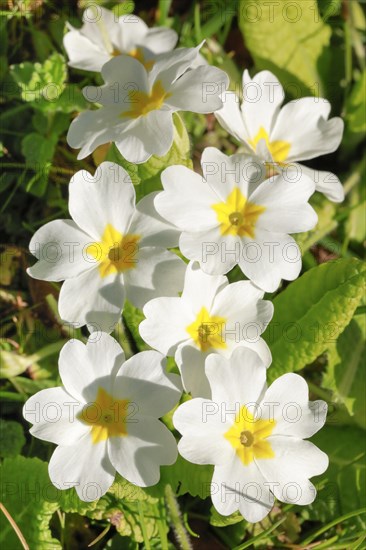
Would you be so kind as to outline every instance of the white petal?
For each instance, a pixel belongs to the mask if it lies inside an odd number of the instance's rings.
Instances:
[[[122,132],[126,132],[135,122],[135,120],[126,122],[118,118],[118,106],[114,105],[96,110],[85,111],[73,120],[69,128],[67,136],[67,143],[73,148],[77,149],[81,148],[77,158],[80,160],[91,154],[98,146],[106,144],[113,141],[117,142]]]
[[[256,402],[266,386],[266,368],[258,354],[252,350],[241,346],[234,350],[229,360],[216,354],[211,354],[207,359],[205,368],[207,377],[209,381],[212,393],[212,401],[218,404],[227,404],[227,415],[228,421],[233,420],[232,414],[230,417],[229,411],[236,411],[232,404],[242,405]]]
[[[59,297],[59,312],[61,319],[70,323],[80,326],[87,324],[90,331],[96,330],[111,333],[120,317],[124,303],[125,295],[123,280],[120,275],[111,275],[101,278],[97,266],[84,273],[71,279],[66,280],[62,286]]]
[[[130,401],[136,404],[139,415],[149,415],[159,418],[170,411],[179,401],[182,391],[180,379],[176,374],[166,374],[166,361],[164,356],[158,352],[152,350],[141,352],[127,360],[119,371],[114,383],[113,394],[116,398],[121,399],[127,396]]]
[[[122,133],[116,141],[116,145],[127,161],[138,164],[145,162],[153,155],[162,156],[168,152],[173,142],[173,130],[172,111],[163,110],[150,111],[147,115],[138,118],[133,126],[129,127],[125,134]]]
[[[84,403],[94,402],[97,394],[100,387],[104,388],[107,393],[111,395],[113,391],[113,382],[117,371],[120,367],[124,360],[124,354],[119,344],[113,338],[103,332],[89,337],[87,345],[85,345],[78,340],[70,340],[62,349],[60,353],[59,364],[59,370],[62,381],[66,390],[74,397]]]
[[[64,36],[63,41],[64,46],[69,59],[69,66],[83,70],[100,72],[101,69],[105,63],[109,61],[110,57],[104,48],[102,49],[91,41],[78,30],[75,29],[70,31]]]
[[[176,460],[178,455],[176,442],[174,436],[163,423],[156,419],[146,416],[141,416],[136,419],[136,423],[129,423],[127,436],[121,437],[116,437],[110,438],[108,442],[109,454],[112,462],[117,471],[130,482],[143,487],[154,485],[160,480],[160,466],[173,464]]]
[[[116,44],[122,52],[128,52],[133,49],[139,44],[145,45],[145,41],[149,31],[148,27],[144,21],[135,14],[127,14],[119,17],[118,21],[119,29],[119,33],[118,40]]]
[[[186,264],[175,254],[162,248],[154,247],[143,247],[138,252],[136,268],[126,271],[124,275],[124,281],[126,292],[126,296],[131,303],[141,309],[148,301],[161,296],[176,296],[181,292],[183,287],[186,268]]]
[[[272,360],[272,355],[270,349],[267,344],[262,338],[259,338],[255,341],[243,341],[238,344],[237,347],[244,347],[254,351],[254,352],[258,354],[266,368],[270,367]]]
[[[75,486],[76,491],[80,499],[84,501],[93,501],[104,495],[113,483],[115,475],[115,469],[112,465],[108,457],[107,450],[107,442],[103,441],[93,445],[91,436],[88,434],[75,444],[65,447],[60,446],[56,448],[49,462],[49,475],[52,482],[56,487],[62,490]]]
[[[225,439],[223,435],[229,428],[229,423],[223,422],[221,416],[219,408],[216,403],[201,398],[197,398],[186,402],[179,406],[173,416],[173,422],[175,427],[183,436],[178,445],[179,453],[187,460],[196,464],[223,464],[231,459],[235,452],[229,441]]]
[[[84,170],[77,172],[71,180],[69,188],[69,210],[72,217],[77,224],[97,241],[101,239],[107,225],[111,224],[116,230],[123,234],[127,233],[135,210],[135,190],[128,174],[120,165],[110,162],[103,162],[97,169],[94,176]]]
[[[260,299],[263,292],[249,281],[239,281],[229,285],[220,291],[216,297],[212,309],[212,314],[217,315],[226,319],[222,329],[222,336],[227,346],[227,351],[231,351],[240,343],[245,340],[249,342],[255,343],[260,340],[260,336],[267,327],[273,316],[273,303]]]
[[[192,339],[179,345],[175,354],[175,359],[181,375],[184,388],[187,393],[191,393],[193,397],[200,397],[211,398],[211,392],[208,380],[205,373],[205,361],[210,352],[210,350],[203,352],[195,346]]]
[[[214,505],[219,513],[226,516],[231,514],[238,510],[247,521],[254,523],[262,520],[270,511],[274,502],[273,496],[265,483],[265,479],[254,462],[245,467],[236,455],[228,464],[221,466],[216,466],[215,468],[211,486],[211,497]]]
[[[289,280],[293,280],[297,278],[301,270],[301,252],[295,240],[290,236],[279,233],[264,231],[257,228],[255,238],[252,240],[246,239],[243,243],[239,265],[245,275],[258,286],[267,292],[274,292],[278,287],[282,279]]]
[[[244,122],[240,108],[239,99],[238,95],[235,92],[227,90],[222,96],[223,107],[214,113],[216,118],[222,127],[230,134],[235,137],[238,141],[243,142],[244,140],[248,141],[250,138]]]
[[[133,94],[131,98],[128,92],[133,91],[148,92],[150,91],[146,69],[139,61],[127,55],[122,55],[113,58],[104,65],[101,72],[103,79],[107,84],[100,88],[102,95],[101,99],[98,97],[97,101],[106,104],[114,104],[121,108],[119,112],[128,111],[134,101]]]
[[[222,107],[222,101],[220,95],[227,89],[229,82],[228,75],[220,69],[210,66],[202,66],[198,68],[190,70],[181,76],[170,88],[171,97],[168,98],[167,103],[175,109],[200,113],[212,113]]]
[[[292,373],[288,373],[275,380],[266,392],[263,398],[261,406],[265,417],[275,419],[276,423],[272,435],[293,436],[300,438],[306,438],[310,437],[318,431],[325,423],[327,411],[327,404],[321,400],[309,402],[309,390],[306,381],[299,375]]]
[[[270,304],[270,302],[265,302],[262,300],[264,293],[261,289],[249,281],[238,281],[226,286],[225,288],[222,288],[215,298],[212,308],[212,314],[222,316],[228,319],[243,322],[256,320],[258,316],[260,303]],[[262,315],[260,319],[262,325],[268,324],[272,316],[272,307],[269,311],[261,310]]]
[[[28,399],[24,405],[23,410],[23,415],[26,420],[34,425],[29,431],[34,437],[57,444],[64,445],[71,445],[75,443],[90,430],[87,426],[78,420],[77,416],[81,411],[84,403],[74,399],[72,396],[61,387],[43,389]]]
[[[330,104],[326,100],[313,97],[307,97],[292,101],[284,106],[279,113],[275,126],[270,137],[271,141],[285,141],[290,143],[291,147],[287,161],[300,161],[315,158],[319,156],[333,152],[338,148],[342,139],[344,126],[343,120],[337,116],[327,121],[330,110]]]
[[[344,188],[338,177],[334,174],[330,172],[322,171],[318,171],[303,165],[298,165],[302,172],[310,177],[315,183],[315,187],[316,191],[323,193],[330,200],[337,203],[343,202],[345,197],[345,193]]]
[[[276,176],[266,180],[256,188],[249,200],[266,208],[260,215],[257,222],[257,227],[268,231],[288,233],[297,233],[310,230],[315,226],[318,220],[317,214],[307,202],[309,198],[315,191],[315,186],[313,181],[304,174],[296,181],[291,181],[282,176]]]
[[[118,36],[119,30],[118,19],[115,14],[111,11],[95,4],[86,8],[83,14],[83,20],[84,24],[81,30],[83,34],[89,38],[93,42],[104,48],[111,47],[107,43],[108,39],[115,43]],[[102,28],[107,34],[107,38],[103,35]]]
[[[190,262],[186,269],[184,288],[182,295],[182,299],[195,315],[198,313],[203,306],[208,310],[211,310],[216,294],[223,288],[228,285],[228,279],[224,276],[220,275],[216,276],[212,276],[208,275],[201,270],[196,262]]]
[[[147,195],[140,200],[136,206],[136,211],[133,217],[130,230],[131,233],[141,235],[140,246],[156,246],[170,248],[178,245],[179,235],[179,231],[158,214],[154,205],[154,200],[160,192],[154,192]]]
[[[193,63],[197,57],[202,44],[194,48],[179,48],[162,54],[157,57],[153,66],[149,74],[149,80],[151,84],[157,80],[161,81],[164,89],[169,90],[171,84],[183,74]]]
[[[260,469],[263,475],[270,484],[270,489],[280,501],[304,505],[309,504],[314,501],[316,494],[315,487],[309,482],[309,478],[321,474],[327,469],[329,461],[327,455],[319,449],[311,442],[292,437],[284,436],[270,436],[266,440],[271,446],[275,456],[270,459],[254,459]]]
[[[247,70],[243,73],[243,102],[241,107],[244,120],[250,139],[255,138],[261,127],[269,134],[275,122],[281,105],[284,99],[284,90],[275,75],[268,71],[262,71],[256,75],[251,79]]]
[[[218,226],[208,230],[197,232],[182,232],[179,243],[182,254],[189,259],[198,261],[202,270],[206,273],[212,275],[223,275],[227,273],[239,262],[240,256],[240,240],[238,236],[234,235],[222,235]]]
[[[255,187],[265,179],[265,169],[262,161],[252,155],[238,154],[228,156],[217,149],[213,147],[208,147],[203,151],[201,163],[204,176],[207,182],[217,195],[218,199],[216,202],[226,202],[228,195],[237,187],[245,197],[248,197],[252,188]]]
[[[166,168],[161,174],[161,178],[164,190],[156,196],[155,202],[155,206],[160,215],[182,230],[190,230],[193,228],[197,230],[207,229],[217,224],[217,217],[211,205],[218,202],[218,198],[215,194],[199,175],[186,167],[178,165]]]
[[[141,322],[139,326],[139,331],[141,336],[145,342],[165,355],[173,355],[178,344],[183,341],[188,339],[188,334],[185,328],[193,321],[191,312],[186,309],[183,302],[180,298],[168,297],[170,298],[156,298],[147,303],[144,307],[143,311],[146,319]]]
[[[153,52],[157,54],[173,50],[176,45],[178,39],[178,35],[173,29],[169,29],[160,27],[149,29],[146,36],[141,44]]]
[[[90,269],[90,264],[87,260],[84,250],[91,242],[92,238],[79,228],[73,220],[56,220],[48,223],[41,227],[34,235],[31,240],[29,247],[31,253],[35,255],[39,261],[26,271],[33,278],[50,281],[60,281],[70,277],[74,277]]]

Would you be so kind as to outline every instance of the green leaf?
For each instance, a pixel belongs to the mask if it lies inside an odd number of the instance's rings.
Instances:
[[[30,549],[45,550],[56,550],[61,548],[61,544],[52,537],[49,527],[49,523],[53,514],[58,509],[57,498],[57,489],[53,487],[49,479],[47,464],[37,458],[27,458],[20,456],[12,459],[5,459],[0,468],[2,482],[0,499],[22,533]],[[2,548],[13,549],[20,548],[20,542],[12,527],[4,515],[0,512],[0,542]]]
[[[127,301],[124,306],[123,313],[123,318],[132,336],[138,351],[142,351],[151,349],[149,345],[144,342],[140,335],[138,326],[145,317],[141,310],[135,307],[129,302]]]
[[[167,167],[171,165],[184,165],[191,169],[193,165],[190,156],[190,143],[188,134],[184,124],[180,116],[174,112],[174,140],[171,148],[165,156],[161,157],[153,156],[145,163],[136,165],[125,160],[119,152],[115,145],[112,146],[107,155],[106,160],[115,162],[125,168],[129,174],[134,185],[136,185],[136,195],[138,200],[150,192],[162,189],[160,178],[161,172]]]
[[[158,517],[156,511],[157,498],[148,494],[146,490],[130,483],[118,475],[116,480],[106,495],[96,502],[94,508],[84,511],[87,516],[97,520],[106,520],[113,525],[121,536],[126,536],[139,543],[144,542],[143,533],[141,527],[141,513],[144,518],[144,525],[149,539],[158,535],[158,527],[157,523]]]
[[[312,512],[324,513],[330,512],[333,517],[366,506],[366,472],[365,457],[366,453],[364,444],[365,432],[357,427],[346,426],[346,428],[327,425],[312,438],[313,443],[328,454],[330,463],[326,472],[318,479],[326,485],[310,508]]]
[[[365,398],[366,378],[365,374],[366,354],[366,319],[361,315],[354,318],[338,339],[337,343],[330,346],[328,353],[328,367],[327,372],[323,379],[322,386],[333,390],[333,399],[338,403],[343,403],[350,414],[354,419],[362,428],[366,429],[366,402]]]
[[[363,285],[364,274],[366,266],[363,262],[352,258],[328,262],[311,269],[291,284],[274,299],[274,316],[264,336],[272,351],[273,361],[268,373],[271,380],[287,372],[298,371],[315,360],[334,343],[353,317],[354,312],[361,300],[364,292]]]
[[[329,44],[332,29],[321,20],[316,0],[308,0],[304,2],[289,2],[285,0],[280,0],[276,2],[269,2],[265,0],[254,0],[250,2],[241,0],[239,4],[239,25],[243,35],[246,46],[254,59],[257,70],[267,69],[272,71],[291,94],[297,97],[311,93],[323,95],[323,91],[318,66],[324,50]]]
[[[22,448],[26,442],[22,425],[20,423],[10,420],[0,419],[0,456],[3,458],[9,458],[14,457],[21,453]]]
[[[11,65],[11,74],[20,88],[23,101],[32,103],[32,107],[45,111],[52,111],[57,110],[58,99],[64,90],[66,85],[67,71],[65,59],[60,53],[53,53],[43,64],[36,62],[37,63],[26,62],[16,65]]]
[[[23,373],[31,364],[28,357],[21,355],[14,351],[0,350],[0,378],[11,378]]]
[[[210,488],[213,472],[213,466],[197,465],[189,462],[179,455],[175,464],[171,466],[163,466],[161,469],[161,478],[158,484],[145,490],[153,496],[163,496],[166,484],[171,485],[173,492],[178,496],[188,493],[192,496],[196,497],[198,496],[203,499],[210,495]]]
[[[209,523],[216,527],[226,527],[243,521],[243,517],[238,511],[228,516],[223,516],[217,512],[217,510],[212,506],[210,510],[210,516]]]

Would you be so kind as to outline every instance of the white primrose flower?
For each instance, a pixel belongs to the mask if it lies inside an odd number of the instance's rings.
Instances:
[[[156,296],[175,296],[182,290],[185,271],[185,264],[178,256],[166,249],[177,245],[177,232],[156,213],[153,203],[155,193],[145,196],[135,207],[135,190],[127,172],[117,164],[104,162],[98,168],[93,176],[84,170],[77,172],[69,183],[69,209],[72,219],[51,221],[37,231],[30,242],[30,251],[40,260],[28,270],[28,274],[37,279],[51,281],[65,281],[61,289],[59,299],[59,312],[62,320],[82,326],[88,324],[90,330],[112,331],[121,314],[126,297],[136,307],[141,308],[147,301]]]
[[[253,157],[241,154],[227,156],[211,146],[204,150],[201,161],[204,177],[183,166],[171,166],[165,169],[161,176],[164,190],[155,197],[155,207],[162,216],[182,231],[179,242],[181,252],[189,259],[199,261],[202,270],[211,275],[225,274],[237,264],[246,276],[258,286],[270,293],[277,289],[282,279],[295,280],[301,271],[301,250],[289,234],[311,230],[317,224],[317,215],[307,201],[314,191],[314,182],[305,174],[296,182],[287,179],[282,175],[273,176],[265,180],[265,167]]]
[[[264,293],[249,281],[241,281],[230,284],[225,276],[210,276],[200,270],[198,264],[191,262],[187,267],[183,292],[181,298],[156,298],[147,303],[143,310],[146,317],[139,325],[140,336],[151,346],[165,355],[174,356],[182,376],[183,384],[187,392],[191,392],[193,396],[210,397],[210,389],[204,370],[205,359],[209,354],[216,353],[228,357],[237,346],[244,346],[254,349],[261,357],[267,368],[271,362],[271,354],[267,345],[260,336],[267,326],[273,315],[273,306],[271,302],[262,300]]]
[[[173,30],[161,27],[149,28],[142,19],[133,14],[123,15],[119,17],[109,10],[96,5],[87,8],[83,15],[83,25],[79,30],[68,24],[69,31],[64,37],[64,46],[69,58],[69,65],[74,68],[91,71],[101,71],[103,65],[113,57],[123,54],[133,57],[142,63],[148,71],[154,64],[154,57],[158,54],[172,50],[175,46],[178,38],[177,33]]]
[[[210,113],[222,107],[220,95],[228,86],[228,76],[224,71],[207,65],[190,70],[191,65],[197,58],[199,52],[198,48],[183,48],[161,55],[149,72],[140,62],[131,57],[122,55],[111,60],[103,66],[101,73],[106,84],[100,87],[87,86],[83,91],[85,97],[90,101],[97,102],[103,106],[99,109],[82,112],[70,125],[67,137],[69,145],[74,148],[81,148],[77,158],[82,159],[90,154],[99,146],[113,141],[123,156],[131,163],[143,163],[153,155],[162,156],[166,154],[172,145],[174,128],[172,116],[175,111],[186,110],[199,113]]]
[[[159,419],[173,408],[179,400],[181,393],[179,376],[165,373],[165,358],[156,351],[141,352],[126,361],[120,345],[110,336],[100,332],[98,338],[90,337],[86,345],[77,340],[71,340],[61,350],[59,361],[59,371],[63,386],[45,389],[32,396],[24,405],[23,414],[26,420],[33,424],[30,433],[37,438],[57,444],[49,464],[49,475],[53,485],[62,490],[74,487],[82,501],[92,501],[104,495],[113,482],[116,471],[133,484],[146,487],[156,484],[160,477],[159,466],[173,464],[177,457],[177,448],[174,436]]]
[[[339,146],[342,139],[344,124],[340,117],[328,118],[332,107],[326,99],[314,97],[306,97],[291,101],[281,108],[285,94],[282,86],[276,77],[269,71],[261,71],[252,80],[247,70],[243,73],[243,101],[240,106],[238,96],[233,92],[227,92],[223,98],[224,107],[214,114],[223,128],[238,140],[250,154],[256,153],[261,160],[269,164],[279,172],[283,170],[308,174],[315,182],[317,191],[324,193],[330,201],[341,202],[344,198],[344,189],[337,176],[329,172],[314,170],[296,162],[309,160],[335,151]]]
[[[213,354],[206,359],[206,373],[212,392],[211,400],[197,398],[180,405],[173,415],[174,426],[183,436],[178,445],[179,453],[188,461],[198,464],[211,464],[215,466],[211,486],[211,495],[214,506],[220,514],[227,516],[238,510],[248,522],[261,521],[270,511],[274,503],[274,496],[281,501],[294,504],[307,505],[314,501],[317,490],[308,479],[324,472],[328,466],[328,457],[312,443],[303,439],[310,437],[324,425],[327,409],[325,401],[309,402],[308,387],[302,376],[291,373],[280,376],[267,390],[266,383],[266,370],[259,356],[251,349],[237,348],[229,359]]]

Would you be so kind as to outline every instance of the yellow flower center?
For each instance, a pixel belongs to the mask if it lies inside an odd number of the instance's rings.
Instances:
[[[225,202],[218,203],[211,206],[216,213],[222,235],[237,235],[241,237],[246,236],[253,238],[255,234],[255,225],[260,215],[265,211],[265,207],[249,202],[245,196],[241,192],[236,186],[228,196]]]
[[[154,110],[158,110],[163,106],[164,102],[171,94],[165,91],[161,81],[156,81],[154,84],[150,93],[146,93],[139,90],[133,89],[128,92],[130,106],[130,110],[124,111],[120,114],[120,117],[137,118],[145,115]]]
[[[257,134],[249,143],[254,150],[256,150],[257,145],[260,140],[264,138],[266,145],[272,156],[274,161],[280,164],[285,162],[288,157],[291,146],[291,144],[285,141],[276,141],[270,142],[268,132],[261,126]]]
[[[99,273],[102,278],[115,273],[119,273],[136,267],[138,251],[138,243],[140,239],[140,235],[129,234],[123,235],[112,226],[114,225],[108,224],[105,229],[101,241],[92,243],[87,247],[86,252],[99,262]]]
[[[95,402],[86,405],[78,416],[81,421],[92,427],[91,432],[92,440],[94,444],[98,443],[111,437],[119,437],[127,435],[126,420],[128,413],[129,400],[116,400],[102,388],[99,387]]]
[[[205,307],[202,307],[197,316],[195,321],[185,328],[186,330],[200,350],[205,352],[209,349],[226,349],[226,344],[222,335],[223,326],[226,322],[225,318],[219,316],[211,315],[210,314]]]
[[[238,456],[244,465],[249,465],[255,458],[260,459],[269,459],[275,457],[274,452],[270,444],[266,439],[270,436],[276,424],[276,420],[267,420],[255,419],[246,406],[242,406],[234,421],[233,425],[230,428],[224,435],[234,448]]]

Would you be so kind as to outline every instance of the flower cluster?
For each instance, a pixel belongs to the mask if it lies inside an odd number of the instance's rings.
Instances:
[[[259,521],[271,511],[275,497],[284,502],[307,504],[313,501],[317,491],[308,479],[325,471],[328,457],[307,439],[324,425],[327,405],[322,401],[309,402],[307,383],[298,375],[287,373],[266,387],[266,374],[273,357],[262,336],[273,316],[273,302],[264,299],[264,293],[277,291],[283,279],[293,281],[301,271],[301,251],[292,235],[313,229],[318,217],[308,201],[316,189],[335,202],[343,200],[343,187],[333,174],[316,172],[297,163],[336,150],[342,137],[343,123],[339,118],[329,119],[330,103],[305,97],[281,107],[285,93],[275,76],[265,70],[252,79],[244,72],[242,105],[234,92],[228,92],[229,79],[224,71],[200,62],[199,47],[174,49],[178,37],[172,29],[150,28],[136,16],[115,17],[111,11],[87,9],[81,30],[70,28],[63,41],[72,67],[101,73],[105,85],[85,87],[84,94],[94,107],[78,115],[69,127],[68,145],[81,149],[78,158],[83,159],[100,146],[113,142],[127,161],[136,165],[166,154],[174,142],[173,112],[214,113],[221,125],[241,143],[237,153],[230,156],[211,146],[204,150],[201,158],[202,175],[182,165],[167,165],[161,174],[161,188],[137,201],[130,173],[114,162],[101,162],[93,175],[83,169],[75,174],[69,184],[69,219],[51,221],[34,233],[29,248],[38,261],[28,269],[29,276],[46,281],[63,281],[58,303],[61,320],[79,327],[86,325],[90,333],[86,345],[76,339],[66,343],[59,357],[59,372],[63,386],[44,390],[31,397],[24,406],[24,417],[33,424],[32,435],[57,445],[49,464],[50,479],[60,489],[75,487],[81,500],[91,501],[107,493],[117,472],[132,483],[144,487],[157,484],[161,465],[173,465],[179,453],[191,463],[215,465],[210,494],[215,508],[225,516],[238,510],[250,522]],[[111,334],[120,320],[126,299],[146,316],[138,328],[140,336],[152,349],[125,359],[124,352]],[[174,409],[173,424],[182,435],[178,445],[163,416]],[[179,406],[182,390],[189,394]]]

